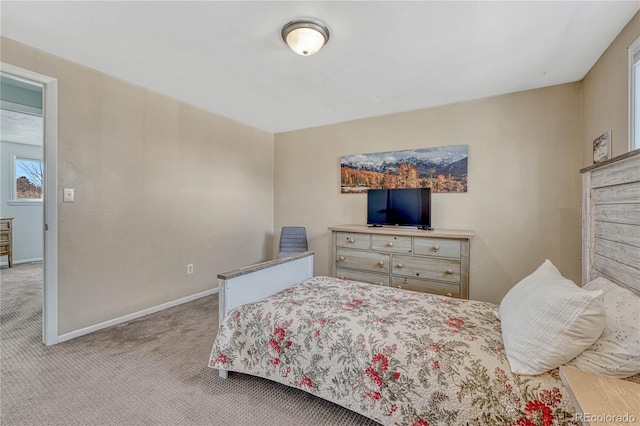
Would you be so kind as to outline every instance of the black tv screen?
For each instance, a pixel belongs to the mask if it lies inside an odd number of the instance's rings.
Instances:
[[[401,188],[397,189],[369,189],[367,193],[367,224],[377,226],[386,225],[415,226],[427,229],[431,229],[431,188]]]

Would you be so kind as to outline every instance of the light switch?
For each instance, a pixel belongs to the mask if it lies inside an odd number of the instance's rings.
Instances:
[[[63,193],[63,202],[74,202],[74,189],[70,188],[64,188]]]

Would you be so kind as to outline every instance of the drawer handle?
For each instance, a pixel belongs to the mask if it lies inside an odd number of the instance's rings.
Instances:
[[[339,256],[338,259],[338,261],[344,261],[345,259],[345,257],[343,256]]]
[[[349,243],[353,243],[356,241],[352,238],[348,238],[347,240]]]
[[[451,297],[453,296],[452,293],[448,292],[450,293],[446,293],[446,296]]]
[[[383,282],[378,282],[377,285],[382,286],[383,284]]]
[[[446,273],[450,275],[453,274],[453,270],[449,268],[449,269],[446,270]]]
[[[395,267],[399,268],[403,268],[403,264],[401,263],[399,263],[395,265],[397,266]]]
[[[432,247],[434,252],[437,252],[438,251],[440,247],[437,245],[435,245]]]
[[[384,261],[379,261],[378,264],[380,266],[384,266]]]
[[[420,275],[419,271],[418,273],[417,271],[416,276],[419,277]]]
[[[390,241],[386,244],[390,247],[393,247],[393,242]]]

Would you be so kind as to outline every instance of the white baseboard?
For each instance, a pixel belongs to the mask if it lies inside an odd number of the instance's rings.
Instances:
[[[25,259],[17,260],[13,260],[12,265],[12,266],[15,265],[25,263],[29,263],[34,262],[41,261],[44,259],[41,257],[37,258]],[[4,261],[0,261],[0,266],[8,266],[8,260],[2,260]]]
[[[219,288],[215,288],[169,302],[116,318],[97,324],[77,330],[58,336],[58,343],[59,343],[109,327],[130,321],[166,309],[217,293]]]

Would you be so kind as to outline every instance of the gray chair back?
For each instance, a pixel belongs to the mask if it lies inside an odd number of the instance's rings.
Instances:
[[[278,258],[285,257],[295,253],[304,252],[308,250],[308,246],[306,232],[306,228],[298,226],[284,226],[281,231]]]

